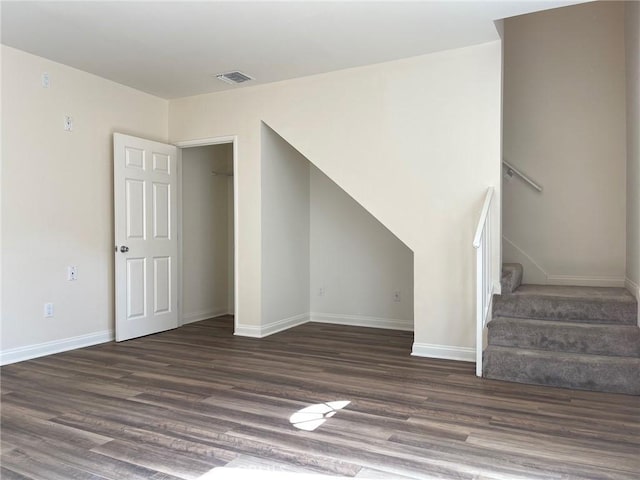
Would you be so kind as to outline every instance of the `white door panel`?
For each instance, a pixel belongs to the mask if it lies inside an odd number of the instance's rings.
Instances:
[[[176,165],[177,147],[121,134],[114,134],[114,208],[115,242],[116,340],[121,341],[174,328],[178,326],[177,295],[177,228]]]

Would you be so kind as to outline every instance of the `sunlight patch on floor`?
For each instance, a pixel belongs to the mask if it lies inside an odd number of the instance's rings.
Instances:
[[[234,480],[239,479],[272,480],[332,480],[345,477],[330,476],[321,474],[293,472],[286,472],[278,470],[267,470],[221,467],[216,467],[203,475],[197,480]],[[314,431],[328,419],[332,417],[340,410],[348,406],[352,402],[344,400],[316,404],[303,408],[291,415],[289,422],[296,428],[306,431]]]
[[[325,422],[329,418],[335,415],[337,411],[342,409],[349,405],[351,401],[334,401],[319,404],[315,404],[304,408],[298,411],[291,416],[289,420],[292,425],[299,429],[307,431],[313,431]]]

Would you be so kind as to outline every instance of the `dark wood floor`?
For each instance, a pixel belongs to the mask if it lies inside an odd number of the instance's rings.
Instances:
[[[405,332],[315,324],[308,324],[261,340],[233,337],[231,319],[224,318],[191,324],[174,331],[117,344],[106,344],[2,367],[2,400],[1,475],[3,479],[193,479],[221,466],[312,473],[360,478],[545,479],[638,479],[640,474],[640,397],[545,388],[476,379],[473,364],[409,357],[413,335]],[[295,429],[289,422],[290,415],[308,405],[339,400],[352,402],[312,433]],[[262,478],[255,471],[242,478]],[[282,472],[268,478],[289,477]]]

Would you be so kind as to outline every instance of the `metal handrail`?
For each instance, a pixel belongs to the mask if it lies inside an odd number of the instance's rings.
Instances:
[[[508,168],[507,172],[511,177],[514,173],[518,176],[532,187],[539,192],[542,192],[543,188],[529,177],[525,174],[509,163],[503,159],[502,164]]]

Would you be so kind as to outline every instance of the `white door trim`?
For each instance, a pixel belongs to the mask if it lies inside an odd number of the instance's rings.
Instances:
[[[235,148],[237,136],[221,136],[219,137],[215,137],[191,140],[176,142],[172,144],[179,148],[183,148],[216,145],[220,144],[233,143]],[[235,156],[234,161],[235,163]]]
[[[182,289],[183,279],[183,225],[182,221],[183,215],[183,196],[182,187],[183,183],[182,168],[182,150],[185,148],[225,144],[229,143],[233,144],[233,168],[234,206],[233,204],[234,212],[234,332],[237,328],[239,315],[238,288],[239,283],[238,252],[238,182],[238,139],[236,135],[230,136],[222,136],[176,142],[173,144],[178,147],[177,170],[178,192],[178,223],[177,221],[178,232],[178,322],[180,326],[184,324],[183,311],[183,293]]]

